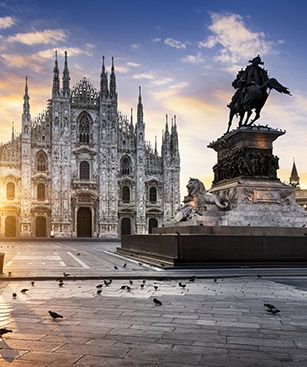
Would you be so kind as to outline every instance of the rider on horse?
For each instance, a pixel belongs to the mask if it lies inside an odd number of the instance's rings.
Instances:
[[[259,66],[264,64],[261,59],[259,55],[253,59],[248,61],[252,64],[247,66],[245,70],[241,69],[238,73],[237,78],[233,81],[232,85],[236,90],[236,91],[231,101],[227,106],[231,109],[235,106],[236,103],[241,103],[245,91],[247,86],[254,85],[262,85],[268,80],[268,76],[267,71]]]

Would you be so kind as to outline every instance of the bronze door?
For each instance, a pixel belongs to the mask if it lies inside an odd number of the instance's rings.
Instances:
[[[16,237],[16,217],[14,216],[7,216],[5,220],[5,236],[8,237]]]
[[[92,214],[90,208],[83,207],[78,209],[77,216],[77,237],[92,237]]]
[[[38,237],[47,237],[46,218],[42,216],[38,216],[37,218],[36,216],[35,231],[35,236]]]
[[[131,234],[131,222],[130,218],[123,218],[121,222],[121,235],[127,235]]]

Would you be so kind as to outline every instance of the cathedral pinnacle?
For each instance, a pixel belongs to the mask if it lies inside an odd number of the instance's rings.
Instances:
[[[299,179],[300,181],[300,177],[298,175],[297,169],[296,167],[295,160],[293,157],[293,164],[291,174],[289,181],[290,181],[290,185],[294,187],[298,187],[300,184]]]
[[[53,71],[53,82],[52,93],[52,97],[55,97],[59,95],[60,87],[59,69],[58,68],[57,51],[55,51],[55,65]]]
[[[63,95],[65,96],[69,96],[70,92],[70,77],[68,68],[67,57],[67,51],[65,51],[65,59],[64,63],[63,78]]]
[[[12,121],[12,136],[11,140],[13,141],[15,138],[14,125],[14,121]]]
[[[138,98],[137,113],[137,122],[138,124],[143,122],[143,108],[141,92],[141,86],[139,86],[139,94]]]
[[[25,82],[25,91],[24,95],[23,112],[23,119],[25,119],[29,120],[30,118],[30,106],[29,99],[30,99],[28,91],[28,79],[26,75]]]
[[[104,99],[108,97],[108,85],[107,74],[105,71],[105,58],[103,55],[102,60],[102,71],[100,77],[101,77],[100,88],[101,95],[102,99]]]
[[[112,62],[110,78],[110,97],[113,98],[117,98],[116,87],[116,80],[114,68],[114,57],[112,57]]]

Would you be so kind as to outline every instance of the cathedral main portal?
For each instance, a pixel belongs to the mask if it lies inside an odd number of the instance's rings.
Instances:
[[[92,213],[90,208],[86,207],[82,207],[78,209],[77,216],[77,237],[92,237]]]

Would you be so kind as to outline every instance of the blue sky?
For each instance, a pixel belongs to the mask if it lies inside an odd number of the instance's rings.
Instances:
[[[247,65],[248,60],[260,54],[271,77],[275,77],[292,91],[293,97],[271,93],[259,122],[287,130],[287,134],[276,141],[274,148],[280,159],[279,175],[282,181],[288,180],[294,156],[303,185],[307,187],[306,147],[307,129],[307,113],[306,30],[307,3],[300,1],[189,1],[131,0],[127,1],[0,1],[0,94],[0,138],[4,141],[9,139],[12,120],[19,130],[25,74],[29,76],[32,116],[43,110],[50,95],[53,63],[53,53],[56,48],[59,52],[59,61],[62,69],[64,49],[68,50],[70,71],[73,85],[85,75],[98,89],[101,64],[101,56],[105,55],[109,67],[111,55],[115,57],[120,110],[127,114],[136,104],[138,85],[142,85],[147,137],[152,143],[156,134],[161,144],[161,134],[165,121],[165,114],[177,114],[182,165],[182,193],[190,175],[204,180],[206,187],[210,187],[212,179],[212,167],[216,160],[215,152],[205,147],[209,142],[216,139],[226,130],[228,115],[226,105],[234,92],[231,83],[239,69]]]

